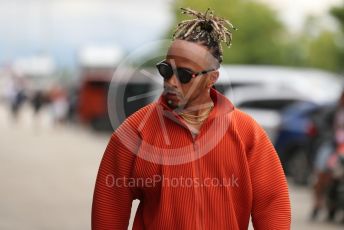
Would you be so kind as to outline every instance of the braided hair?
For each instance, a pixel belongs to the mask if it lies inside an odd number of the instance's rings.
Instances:
[[[206,12],[202,13],[192,10],[188,8],[181,8],[182,14],[187,14],[195,17],[195,19],[185,20],[179,23],[173,35],[173,39],[180,39],[188,41],[200,43],[208,48],[214,57],[218,60],[219,64],[223,61],[223,52],[221,42],[225,42],[228,48],[231,46],[232,38],[232,30],[237,30],[229,21],[214,15],[212,11],[208,8]],[[229,28],[226,27],[228,24]]]

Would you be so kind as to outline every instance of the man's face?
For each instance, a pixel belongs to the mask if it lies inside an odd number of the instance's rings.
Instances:
[[[175,70],[173,76],[169,79],[164,81],[164,91],[163,95],[171,108],[180,108],[192,103],[200,97],[203,97],[207,94],[215,75],[215,82],[218,75],[218,71],[212,71],[207,74],[201,75],[191,79],[191,81],[187,83],[181,83],[178,78]],[[173,69],[182,67],[188,69],[193,72],[199,72],[214,68],[215,60],[210,53],[207,48],[199,44],[182,40],[176,40],[172,42],[166,56],[166,62],[171,65]]]

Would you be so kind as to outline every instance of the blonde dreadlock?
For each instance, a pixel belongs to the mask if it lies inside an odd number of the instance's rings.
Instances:
[[[232,30],[237,30],[229,21],[219,17],[215,16],[209,8],[205,13],[201,13],[187,8],[181,8],[183,14],[188,14],[195,17],[194,19],[186,20],[178,24],[176,29],[173,35],[173,39],[180,39],[188,41],[197,42],[207,46],[211,52],[214,57],[221,63],[223,59],[222,56],[223,51],[222,50],[221,42],[225,42],[228,47],[232,46],[231,45],[232,39]],[[229,25],[229,28],[225,27]]]

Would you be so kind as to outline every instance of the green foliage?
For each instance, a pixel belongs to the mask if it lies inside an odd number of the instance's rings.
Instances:
[[[325,69],[329,70],[340,71],[339,67],[340,67],[339,53],[339,49],[335,43],[335,36],[336,35],[331,32],[325,31],[323,31],[317,38],[310,43],[308,51],[308,62],[309,66]]]
[[[343,30],[344,30],[344,3],[343,6],[339,7],[335,7],[330,10],[331,15],[337,19],[341,25]]]
[[[339,35],[338,43],[339,49],[339,55],[338,53],[340,69],[343,73],[344,71],[344,38],[343,40],[344,34],[344,2],[343,0],[343,5],[340,7],[336,7],[332,8],[330,12],[333,17],[335,17],[340,24],[342,29],[341,34],[342,35]]]
[[[330,71],[341,72],[342,70],[341,57],[340,59],[341,48],[338,42],[341,33],[328,30],[327,28],[323,28],[320,21],[315,17],[309,16],[305,23],[303,27],[302,33],[294,37],[289,45],[290,45],[289,51],[293,51],[299,54],[294,57],[297,63],[290,62],[291,65],[308,67],[324,69]],[[290,59],[288,60],[293,60],[291,56]]]

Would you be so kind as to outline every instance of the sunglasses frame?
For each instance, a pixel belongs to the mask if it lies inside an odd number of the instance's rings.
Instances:
[[[182,82],[179,77],[180,76],[177,76],[180,82],[184,84],[185,84],[189,83],[192,79],[198,76],[200,76],[216,70],[217,70],[216,68],[208,69],[209,70],[204,70],[199,72],[195,72],[189,69],[181,67],[178,67],[174,69],[171,64],[167,63],[166,60],[163,60],[156,64],[156,66],[160,75],[166,80],[170,79],[173,75],[173,74],[177,72],[178,74],[178,69],[181,70],[185,71],[190,74],[191,78],[186,82]],[[169,78],[166,78],[160,74],[159,66],[163,64],[169,67],[170,67],[173,73]]]

